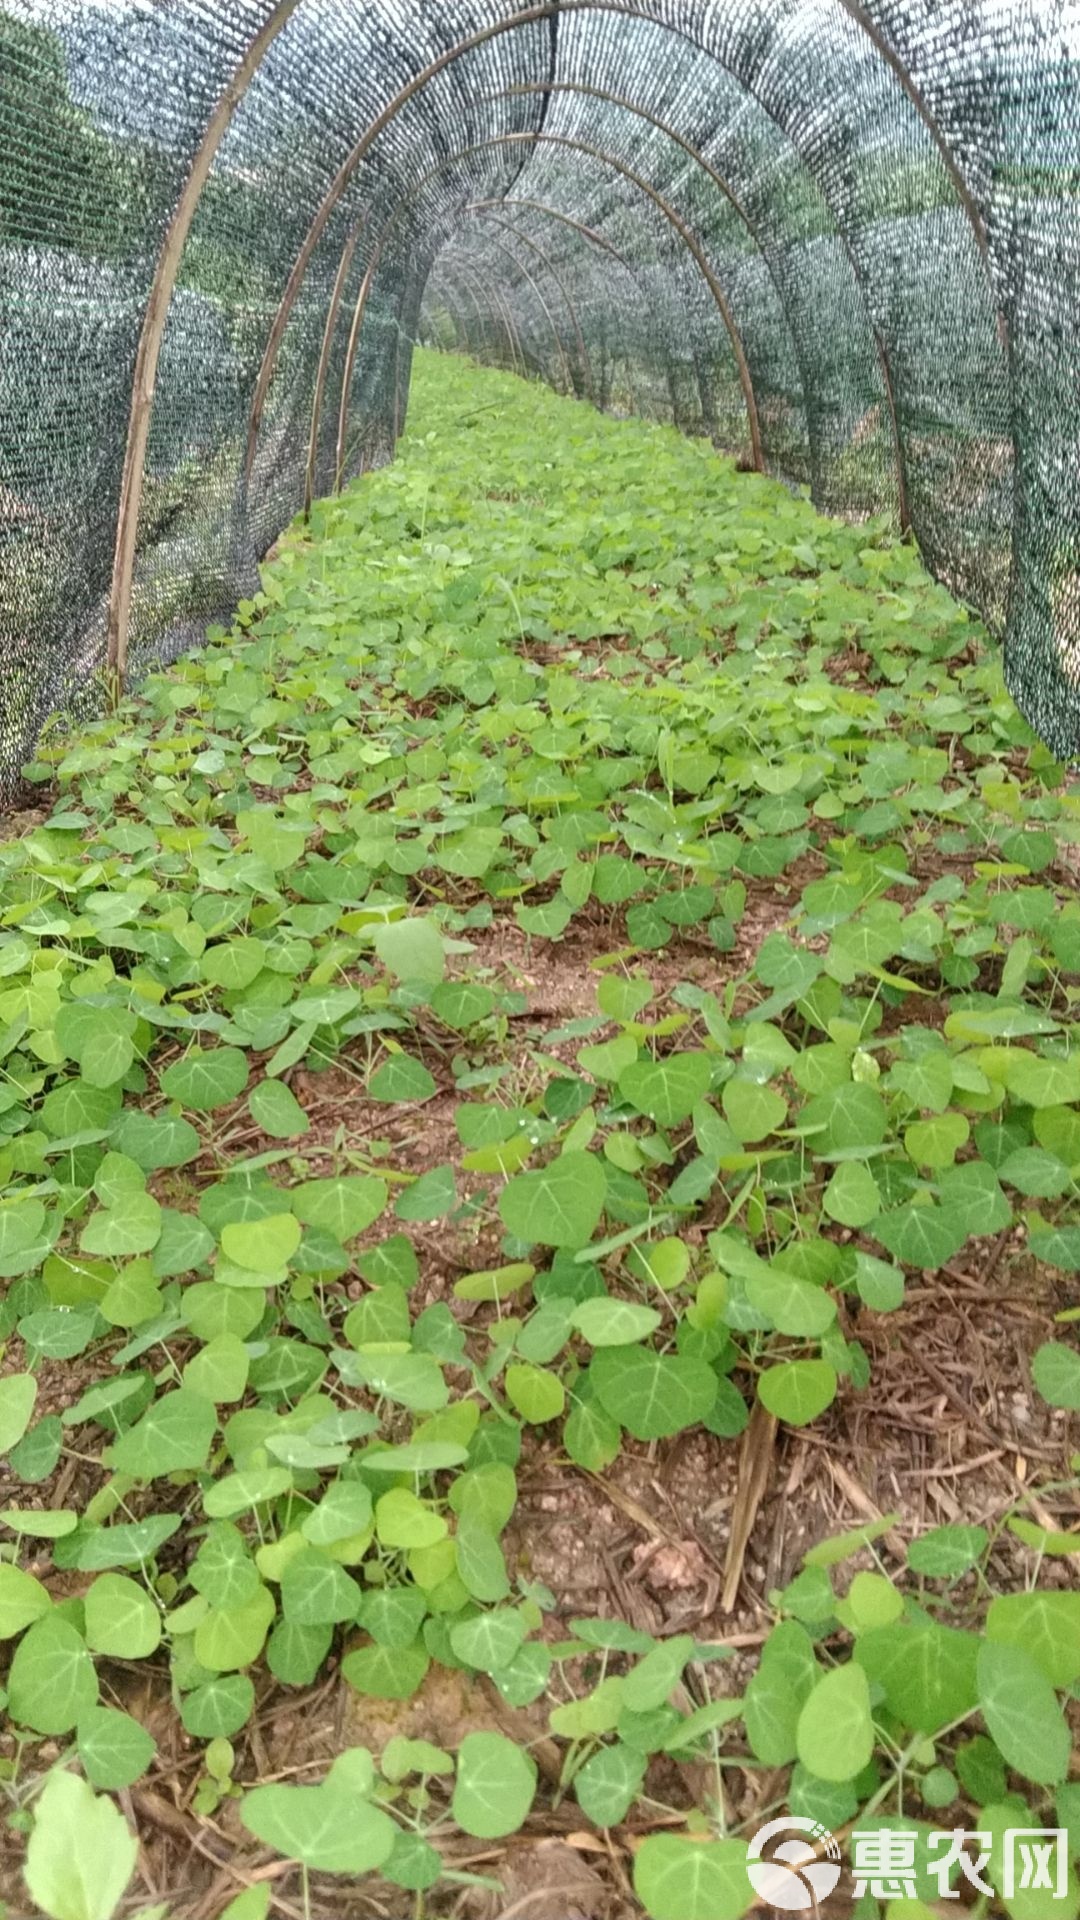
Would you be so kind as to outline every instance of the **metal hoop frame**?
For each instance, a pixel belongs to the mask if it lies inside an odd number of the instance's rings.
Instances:
[[[250,43],[210,117],[161,248],[146,305],[133,377],[132,403],[118,510],[116,544],[108,610],[107,664],[114,697],[122,688],[127,671],[132,594],[149,433],[165,327],[184,249],[217,153],[235,114],[271,47],[302,1],[280,0]],[[576,12],[607,12],[649,22],[708,52],[688,30],[661,18],[631,0],[543,0],[465,36],[424,67],[388,103],[350,151],[321,202],[293,266],[267,342],[252,404],[245,474],[250,478],[263,409],[288,321],[316,249],[334,211],[368,151],[410,101],[461,56],[502,35],[532,24]],[[881,33],[858,0],[836,0],[894,75],[937,149],[971,228],[989,281],[989,248],[982,214],[945,134],[899,54]],[[891,379],[885,374],[891,409],[896,413]],[[998,309],[999,332],[1007,347],[1004,320]]]
[[[497,135],[473,144],[446,158],[430,171],[395,206],[379,234],[359,294],[350,337],[342,388],[338,445],[338,481],[343,471],[343,450],[346,444],[351,385],[367,305],[376,271],[394,227],[425,186],[447,168],[477,154],[503,147],[546,145],[582,154],[610,167],[642,192],[669,222],[697,263],[729,336],[747,413],[752,462],[757,471],[764,471],[764,458],[756,398],[742,340],[724,293],[695,235],[681,216],[650,183],[621,160],[588,143],[555,134],[524,132]]]

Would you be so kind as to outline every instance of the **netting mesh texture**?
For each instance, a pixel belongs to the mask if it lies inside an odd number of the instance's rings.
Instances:
[[[257,561],[304,502],[390,456],[405,413],[413,341],[419,336],[543,379],[600,407],[675,420],[847,514],[890,510],[917,538],[929,566],[1004,639],[1007,680],[1019,706],[1062,759],[1080,755],[1080,201],[1080,0],[565,0],[526,7],[486,0],[0,0],[0,790],[10,786],[48,715],[100,697],[104,669],[132,674],[189,646],[255,585]]]

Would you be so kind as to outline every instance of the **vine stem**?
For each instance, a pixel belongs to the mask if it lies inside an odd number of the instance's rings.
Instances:
[[[972,1709],[941,1729],[932,1736],[922,1733],[915,1734],[899,1755],[891,1776],[876,1792],[861,1811],[860,1819],[864,1819],[873,1814],[888,1796],[895,1784],[901,1784],[908,1764],[918,1750],[932,1737],[935,1743],[970,1719],[976,1709]]]

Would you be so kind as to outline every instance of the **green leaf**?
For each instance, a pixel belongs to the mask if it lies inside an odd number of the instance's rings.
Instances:
[[[262,971],[266,960],[266,949],[261,941],[252,937],[242,937],[223,944],[207,947],[200,960],[200,971],[205,982],[229,992],[238,992],[251,985]]]
[[[384,966],[403,980],[421,982],[439,982],[444,978],[446,967],[446,952],[444,939],[433,920],[421,917],[411,917],[377,928],[374,934],[375,950]]]
[[[455,1171],[452,1166],[446,1165],[433,1169],[419,1177],[401,1192],[395,1206],[395,1214],[398,1219],[411,1222],[427,1222],[443,1218],[456,1207],[458,1200]]]
[[[978,1637],[931,1623],[912,1626],[889,1626],[860,1634],[854,1656],[883,1691],[887,1705],[907,1728],[931,1735],[969,1713],[977,1701],[975,1666],[979,1645]]]
[[[355,1619],[361,1602],[361,1588],[344,1570],[318,1548],[311,1547],[292,1557],[281,1576],[281,1598],[285,1619],[298,1626],[311,1627],[337,1624]]]
[[[853,1780],[869,1764],[875,1747],[868,1678],[863,1668],[854,1662],[832,1669],[817,1683],[801,1710],[797,1726],[797,1752],[801,1763],[818,1778],[835,1783]]]
[[[450,1643],[455,1656],[466,1666],[491,1675],[510,1665],[525,1639],[525,1625],[519,1613],[512,1609],[502,1609],[459,1621],[450,1628]]]
[[[301,1687],[312,1686],[330,1650],[334,1631],[333,1627],[303,1628],[292,1622],[280,1621],[274,1627],[267,1646],[267,1664],[272,1674],[285,1685]]]
[[[668,1437],[695,1425],[709,1414],[717,1395],[717,1377],[704,1361],[673,1355],[662,1355],[641,1347],[606,1348],[595,1355],[588,1376],[604,1411],[636,1438],[643,1441]]]
[[[37,1382],[31,1374],[17,1373],[0,1380],[0,1455],[5,1455],[20,1441],[30,1425],[37,1394]]]
[[[748,1740],[754,1757],[769,1767],[787,1766],[796,1759],[798,1718],[820,1676],[812,1642],[804,1627],[789,1619],[774,1627],[763,1647],[760,1661],[746,1688],[743,1715]]]
[[[375,1645],[356,1649],[346,1655],[342,1663],[342,1673],[349,1685],[362,1695],[374,1699],[400,1701],[410,1699],[421,1687],[429,1669],[430,1660],[422,1642],[408,1648],[393,1648]]]
[[[220,1920],[267,1920],[272,1895],[270,1883],[266,1882],[251,1886],[229,1903],[220,1916]]]
[[[1008,1766],[1037,1785],[1057,1785],[1067,1777],[1072,1749],[1070,1733],[1050,1682],[1032,1657],[1018,1646],[987,1641],[979,1649],[977,1660],[978,1702],[989,1732]]]
[[[908,1549],[908,1563],[913,1570],[926,1578],[957,1579],[979,1561],[988,1543],[988,1534],[982,1526],[946,1525],[932,1530],[911,1543]]]
[[[447,1777],[454,1773],[454,1762],[450,1754],[426,1740],[395,1736],[389,1740],[383,1751],[379,1769],[384,1779],[397,1785],[410,1774],[418,1774],[427,1777]]]
[[[46,1588],[34,1576],[6,1562],[0,1561],[0,1640],[16,1638],[26,1628],[49,1612],[52,1603]]]
[[[195,1659],[210,1673],[234,1672],[252,1665],[259,1657],[275,1614],[274,1600],[268,1590],[260,1586],[249,1600],[240,1605],[224,1609],[212,1609],[196,1627],[194,1642]]]
[[[578,1249],[588,1244],[601,1218],[608,1188],[602,1161],[590,1153],[569,1151],[542,1169],[527,1172],[510,1181],[500,1196],[499,1211],[506,1228],[524,1243]]]
[[[411,1892],[421,1893],[434,1887],[442,1877],[444,1869],[442,1854],[419,1834],[398,1829],[393,1854],[383,1868],[384,1877],[394,1885]]]
[[[617,1458],[621,1442],[621,1428],[594,1399],[580,1400],[575,1402],[564,1426],[563,1441],[567,1454],[575,1464],[591,1472],[601,1472]]]
[[[409,1649],[417,1644],[428,1612],[427,1594],[418,1587],[386,1587],[365,1593],[357,1617],[358,1623],[381,1647],[397,1650]],[[453,1560],[453,1546],[447,1541],[445,1545],[451,1567]]]
[[[537,1777],[535,1763],[521,1747],[498,1732],[476,1732],[466,1735],[459,1748],[456,1780],[451,1809],[453,1818],[464,1832],[476,1839],[497,1839],[519,1830],[532,1806]]]
[[[378,1395],[418,1413],[435,1413],[447,1405],[449,1393],[440,1365],[433,1355],[421,1352],[401,1354],[373,1352],[346,1354],[339,1350],[335,1355],[339,1373],[352,1384],[365,1385]]]
[[[911,1159],[920,1165],[937,1170],[953,1165],[957,1154],[969,1139],[969,1123],[964,1115],[951,1111],[935,1115],[932,1119],[914,1122],[905,1130],[904,1145]]]
[[[368,1488],[362,1483],[343,1480],[330,1485],[323,1498],[301,1524],[302,1535],[315,1546],[328,1547],[366,1532],[373,1521],[373,1500]]]
[[[81,1714],[98,1703],[98,1679],[82,1636],[64,1617],[53,1611],[31,1625],[16,1649],[8,1677],[9,1709],[13,1720],[43,1735],[62,1735],[73,1730]]]
[[[46,1510],[9,1508],[0,1510],[0,1522],[17,1534],[38,1539],[61,1540],[77,1530],[80,1517],[72,1510]]]
[[[225,1609],[242,1605],[253,1597],[260,1583],[256,1567],[250,1556],[243,1533],[229,1522],[219,1521],[208,1527],[198,1553],[189,1570],[190,1583],[213,1607]]]
[[[490,1527],[478,1520],[465,1516],[459,1523],[454,1543],[458,1575],[472,1599],[493,1604],[506,1597],[510,1590],[504,1556],[497,1537]]]
[[[231,1674],[214,1677],[185,1696],[181,1705],[181,1717],[185,1731],[193,1737],[202,1740],[221,1738],[230,1739],[244,1727],[250,1718],[255,1704],[254,1684],[246,1674]]]
[[[382,1496],[375,1504],[375,1521],[377,1536],[381,1544],[387,1548],[408,1550],[430,1546],[445,1538],[448,1530],[446,1522],[429,1503],[423,1501],[408,1489],[396,1488]]]
[[[439,984],[432,993],[430,1005],[435,1016],[453,1031],[465,1032],[485,1021],[495,1008],[495,997],[489,988],[470,981]]]
[[[856,1283],[860,1298],[869,1309],[878,1312],[894,1312],[901,1306],[905,1297],[906,1281],[902,1270],[859,1251],[856,1255]]]
[[[1061,1342],[1049,1342],[1039,1348],[1032,1359],[1032,1375],[1036,1388],[1044,1400],[1051,1406],[1080,1413],[1080,1353]]]
[[[648,1712],[663,1705],[681,1679],[687,1661],[693,1658],[695,1643],[691,1635],[672,1636],[652,1649],[626,1675],[623,1687],[623,1703],[632,1712]]]
[[[1080,1064],[1074,1055],[1068,1059],[1049,1059],[1022,1048],[1008,1049],[1005,1059],[1003,1076],[1005,1085],[1013,1098],[1038,1110],[1080,1102]]]
[[[1040,1669],[1052,1687],[1069,1688],[1080,1678],[1080,1592],[1049,1590],[998,1595],[992,1602],[985,1623],[986,1638],[993,1643],[1021,1647]]]
[[[83,1572],[96,1572],[121,1567],[137,1567],[154,1558],[161,1546],[179,1530],[180,1516],[175,1514],[158,1514],[140,1522],[121,1524],[88,1531],[79,1543],[77,1565]]]
[[[113,1140],[117,1149],[132,1160],[145,1172],[184,1166],[197,1157],[201,1147],[199,1134],[189,1122],[180,1117],[166,1113],[151,1115],[128,1108],[113,1131]]]
[[[666,1127],[677,1125],[686,1120],[709,1089],[712,1077],[712,1058],[706,1052],[670,1054],[657,1061],[636,1061],[619,1074],[617,1082],[620,1095],[659,1125]]]
[[[128,1659],[145,1659],[157,1650],[162,1634],[162,1623],[160,1611],[145,1589],[132,1579],[122,1574],[103,1574],[93,1582],[85,1597],[86,1643],[93,1652]]]
[[[310,1122],[303,1108],[290,1089],[279,1079],[263,1079],[252,1091],[249,1097],[249,1110],[256,1125],[272,1139],[292,1139],[310,1132]]]
[[[107,1089],[123,1081],[135,1060],[135,1049],[131,1036],[118,1016],[102,1012],[96,1032],[91,1034],[82,1053],[81,1066],[84,1079],[91,1087]]]
[[[888,1115],[884,1100],[872,1086],[856,1081],[832,1087],[811,1099],[803,1109],[799,1119],[799,1129],[807,1134],[812,1151],[817,1154],[835,1153],[852,1149],[863,1151],[884,1142],[888,1125]]]
[[[866,1227],[881,1211],[881,1195],[870,1169],[862,1163],[850,1162],[838,1167],[825,1189],[822,1202],[825,1212],[841,1225],[853,1228]]]
[[[286,1266],[300,1247],[302,1231],[299,1219],[291,1213],[283,1212],[269,1217],[224,1225],[221,1235],[222,1250],[231,1262],[258,1274],[270,1274]]]
[[[343,1245],[368,1229],[383,1212],[387,1204],[388,1190],[386,1182],[374,1176],[355,1175],[304,1182],[289,1193],[292,1211],[303,1224],[322,1228]]]
[[[429,1069],[420,1061],[403,1054],[394,1054],[371,1077],[368,1084],[368,1094],[373,1100],[387,1104],[423,1102],[431,1099],[437,1090],[437,1084]]]
[[[237,1048],[218,1047],[194,1052],[164,1070],[160,1077],[161,1089],[165,1096],[196,1112],[212,1112],[232,1102],[244,1092],[248,1082],[248,1064],[246,1055]]]
[[[84,1253],[116,1259],[152,1252],[162,1233],[162,1211],[158,1202],[149,1194],[139,1191],[128,1191],[117,1195],[115,1203],[92,1214],[80,1235],[79,1246]]]
[[[618,1826],[624,1821],[643,1787],[649,1757],[621,1743],[599,1748],[575,1776],[574,1791],[583,1812],[597,1827],[608,1828]]]
[[[737,1138],[742,1142],[759,1141],[783,1126],[787,1118],[787,1101],[774,1089],[746,1079],[734,1078],[726,1082],[721,1097],[723,1111]]]
[[[176,1471],[202,1469],[206,1464],[217,1427],[216,1411],[212,1403],[183,1388],[166,1394],[153,1404],[141,1420],[109,1448],[106,1456],[115,1470],[140,1479],[148,1480]]]
[[[1011,1920],[1076,1920],[1080,1910],[1080,1887],[1075,1866],[1070,1864],[1063,1875],[1064,1883],[1060,1892],[1048,1890],[1045,1885],[1024,1887],[1024,1865],[1034,1863],[1021,1841],[1018,1845],[1013,1836],[1018,1825],[1018,1804],[1015,1796],[1007,1796],[1003,1785],[1000,1802],[980,1805],[979,1829],[986,1834],[990,1849],[990,1861],[984,1875],[988,1883],[999,1890],[1006,1884],[1006,1861],[1011,1862],[1013,1889],[1010,1899],[1001,1899],[1000,1904]],[[1062,1787],[1058,1796],[1058,1821],[1065,1826],[1060,1807],[1061,1797],[1070,1790]],[[1064,1846],[1075,1857],[1075,1849],[1070,1832]],[[1051,1835],[1039,1833],[1038,1837],[1045,1845]],[[1025,1826],[1030,1816],[1024,1808]],[[1053,1865],[1050,1872],[1056,1877]]]
[[[947,1209],[932,1204],[924,1205],[910,1204],[878,1216],[874,1223],[874,1236],[895,1258],[911,1266],[935,1271],[949,1262],[963,1245],[967,1237],[967,1227]]]
[[[559,1417],[565,1409],[566,1395],[561,1382],[556,1375],[538,1367],[522,1364],[513,1364],[507,1368],[505,1379],[506,1395],[510,1404],[528,1424],[538,1425]]]
[[[359,1875],[373,1872],[384,1864],[392,1852],[397,1830],[389,1816],[342,1787],[326,1784],[314,1787],[260,1786],[245,1795],[240,1806],[240,1817],[247,1830],[281,1856],[298,1861],[310,1869],[335,1874]]]
[[[739,1840],[699,1841],[670,1834],[647,1836],[634,1856],[633,1887],[650,1920],[740,1920],[754,1902],[754,1893],[746,1869],[747,1845]]]
[[[660,1326],[662,1317],[655,1309],[605,1296],[597,1296],[574,1308],[570,1322],[591,1345],[597,1348],[633,1344],[646,1338]]]
[[[211,1339],[205,1347],[188,1362],[183,1371],[183,1388],[216,1406],[237,1402],[244,1397],[250,1364],[247,1347],[235,1333],[224,1332]]]
[[[215,1519],[230,1519],[263,1505],[289,1492],[293,1484],[292,1474],[285,1467],[256,1467],[243,1469],[218,1481],[206,1489],[203,1498],[203,1506],[208,1517]]]
[[[69,1772],[52,1772],[34,1806],[35,1824],[27,1848],[25,1879],[34,1903],[49,1920],[111,1920],[135,1871],[139,1844],[119,1811],[108,1798],[98,1798],[89,1784]]]
[[[519,1262],[500,1267],[467,1275],[454,1284],[454,1296],[459,1299],[478,1302],[501,1302],[522,1289],[534,1278],[536,1269],[530,1262]]]
[[[777,1418],[792,1426],[806,1426],[825,1411],[835,1398],[838,1386],[837,1374],[830,1364],[821,1360],[803,1360],[781,1363],[766,1369],[758,1378],[758,1395],[767,1410]]]
[[[745,1296],[754,1309],[764,1315],[778,1332],[797,1338],[820,1338],[836,1320],[836,1309],[832,1298],[821,1288],[776,1268],[760,1266],[745,1281]]]
[[[88,1709],[80,1718],[77,1727],[77,1742],[80,1758],[88,1780],[97,1788],[119,1791],[132,1785],[145,1774],[156,1753],[155,1742],[146,1730],[127,1713],[99,1706]]]
[[[48,1414],[36,1422],[11,1452],[9,1462],[11,1471],[27,1484],[37,1484],[50,1479],[59,1461],[64,1444],[64,1427],[59,1414]]]

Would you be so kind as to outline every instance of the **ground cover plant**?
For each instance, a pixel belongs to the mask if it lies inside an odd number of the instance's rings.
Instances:
[[[734,1920],[755,1903],[746,1843],[776,1813],[914,1838],[917,1915],[968,1882],[930,1846],[936,1826],[985,1832],[988,1885],[1000,1887],[1006,1828],[1062,1826],[1080,1856],[1080,1789],[1070,1776],[1080,1665],[1075,1473],[1067,1417],[1080,1409],[1078,996],[1080,796],[1018,718],[976,628],[885,526],[826,523],[802,500],[664,429],[604,418],[514,379],[422,355],[400,458],[289,535],[237,625],[80,736],[46,741],[33,772],[49,802],[0,848],[0,1379],[3,1884],[11,1908],[61,1920],[547,1909]],[[748,1557],[770,1489],[805,1474],[890,1398],[898,1328],[947,1322],[957,1300],[991,1315],[989,1350],[1019,1347],[1018,1426],[977,1411],[977,1328],[955,1371],[938,1367],[930,1420],[907,1408],[912,1447],[959,1402],[979,1457],[922,1476],[953,1491],[885,1513],[838,1463],[849,1524],[815,1529],[754,1585]],[[696,1534],[642,1506],[643,1473],[662,1492],[693,1448],[730,1492],[725,1554],[697,1612],[656,1620],[634,1580],[589,1609],[542,1553],[534,1488],[587,1536],[615,1509],[642,1532],[641,1575]],[[530,1835],[579,1864],[560,1894],[513,1882]],[[1080,1912],[1075,1869],[1061,1898],[1019,1890],[1005,1904],[1017,1920]],[[456,1733],[440,1737],[432,1689],[459,1687]]]

